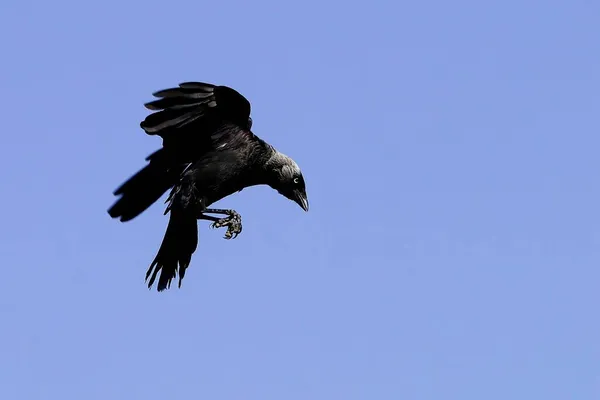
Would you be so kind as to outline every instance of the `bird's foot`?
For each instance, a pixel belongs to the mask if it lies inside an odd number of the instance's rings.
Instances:
[[[213,228],[227,227],[228,228],[224,236],[224,238],[228,240],[237,237],[242,231],[242,227],[241,216],[235,211],[231,210],[229,213],[229,216],[218,220],[214,222],[211,226]]]

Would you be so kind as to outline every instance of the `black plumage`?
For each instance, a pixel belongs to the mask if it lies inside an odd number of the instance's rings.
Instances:
[[[234,210],[209,209],[211,204],[247,187],[267,184],[308,211],[308,204],[304,180],[298,164],[252,133],[251,106],[247,99],[232,88],[197,82],[185,82],[176,87],[159,91],[153,94],[158,99],[145,104],[147,108],[153,111],[140,125],[148,135],[157,135],[163,138],[163,146],[146,158],[148,164],[119,187],[114,194],[120,197],[108,211],[111,216],[125,222],[139,215],[170,189],[165,214],[170,213],[169,222],[161,245],[146,274],[149,289],[158,276],[157,290],[161,291],[170,287],[172,279],[179,275],[179,287],[198,244],[197,219],[213,221],[213,227],[227,227],[225,238],[230,239],[235,237],[242,231],[241,218]],[[219,218],[208,214],[219,214],[225,217]]]

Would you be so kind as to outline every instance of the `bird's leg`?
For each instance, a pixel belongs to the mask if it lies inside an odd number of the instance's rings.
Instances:
[[[233,210],[213,209],[205,209],[200,213],[199,219],[203,219],[213,221],[212,228],[228,227],[227,231],[224,237],[226,239],[231,239],[236,237],[242,232],[242,228],[241,217],[237,212]],[[217,218],[212,216],[206,215],[206,213],[228,215],[224,218]]]

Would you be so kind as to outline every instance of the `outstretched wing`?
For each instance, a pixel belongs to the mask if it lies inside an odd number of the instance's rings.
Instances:
[[[148,135],[158,135],[164,138],[172,132],[181,128],[194,129],[195,125],[201,126],[206,123],[213,123],[226,122],[234,124],[246,130],[250,130],[251,126],[250,112],[251,108],[249,101],[237,91],[226,86],[218,86],[211,84],[199,82],[186,82],[181,84],[176,88],[171,88],[152,93],[158,99],[145,104],[146,108],[156,112],[150,114],[140,125]]]

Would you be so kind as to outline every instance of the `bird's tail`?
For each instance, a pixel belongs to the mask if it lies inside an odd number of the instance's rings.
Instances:
[[[170,214],[169,222],[162,242],[158,252],[155,258],[151,264],[146,274],[146,280],[148,284],[148,288],[151,288],[160,271],[160,276],[158,280],[157,290],[162,291],[169,288],[172,280],[179,274],[179,281],[178,286],[181,287],[181,282],[184,277],[186,269],[190,263],[192,255],[197,248],[198,240],[198,230],[196,214],[192,208],[186,206],[187,203],[182,202],[180,194],[181,188],[176,188],[171,195],[171,203],[167,210]]]
[[[114,218],[119,218],[123,222],[131,220],[143,212],[155,202],[175,183],[177,178],[183,169],[183,167],[170,165],[167,155],[164,148],[159,150],[147,157],[149,164],[134,175],[119,187],[113,194],[121,196],[108,211],[109,215]]]

